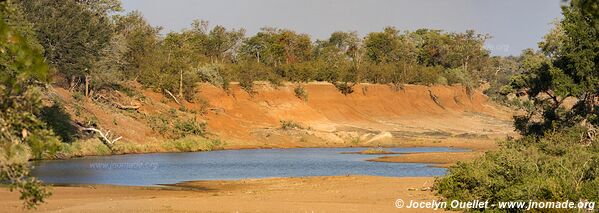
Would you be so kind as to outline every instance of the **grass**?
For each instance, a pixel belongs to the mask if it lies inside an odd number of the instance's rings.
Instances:
[[[392,154],[393,152],[387,150],[382,148],[370,148],[362,151],[360,151],[360,154]]]
[[[95,155],[109,155],[113,152],[98,139],[94,138],[95,139],[78,140],[70,144],[65,144],[64,153],[65,157],[75,157]]]
[[[223,149],[225,143],[218,139],[209,139],[198,137],[190,136],[192,137],[185,137],[180,139],[167,141],[161,144],[164,149],[168,151],[179,152],[190,152],[205,151],[209,151]]]
[[[66,158],[86,156],[93,156],[117,154],[147,153],[160,152],[187,152],[208,151],[219,150],[223,149],[226,143],[219,139],[209,139],[198,136],[189,136],[183,138],[143,144],[136,143],[125,141],[119,141],[114,144],[112,151],[97,138],[82,140],[78,140],[70,144],[64,144],[64,145],[60,154],[61,158]]]

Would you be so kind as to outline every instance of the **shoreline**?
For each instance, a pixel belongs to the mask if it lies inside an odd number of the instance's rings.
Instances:
[[[52,187],[54,195],[49,198],[46,203],[39,206],[36,212],[100,212],[113,211],[126,212],[133,211],[156,212],[233,212],[237,211],[250,212],[313,211],[324,212],[349,211],[372,212],[397,212],[402,210],[395,207],[394,203],[396,199],[412,200],[426,200],[439,199],[430,189],[436,177],[390,177],[368,176],[316,176],[312,177],[273,178],[230,180],[191,181],[174,184],[181,188],[98,185],[62,186]],[[11,212],[24,212],[18,199],[18,192],[9,192],[7,187],[0,187],[0,204]]]
[[[148,186],[136,186],[85,184],[69,184],[53,185],[52,190],[54,195],[36,210],[40,212],[55,212],[124,211],[165,212],[197,210],[199,212],[213,211],[224,212],[242,211],[247,212],[315,211],[326,212],[344,211],[409,212],[405,209],[397,209],[392,203],[397,199],[421,201],[439,199],[430,189],[438,177],[392,177],[351,175],[343,176],[277,177],[230,180],[200,180],[180,182],[175,184]],[[297,147],[238,147],[228,146],[223,150],[314,148],[362,148],[366,149],[376,147],[387,148],[442,147],[469,150],[462,152],[449,152],[455,155],[474,156],[470,153],[479,153],[497,148],[497,143],[490,139],[484,140],[452,138],[440,139],[428,138],[415,140],[396,139],[390,143],[373,146],[356,146],[352,144]],[[432,152],[430,153],[416,153],[385,156],[395,158],[390,162],[419,163],[429,163],[431,158],[425,155],[435,155],[441,158],[447,156],[445,152]],[[17,192],[9,192],[7,186],[0,186],[0,204],[12,212],[23,212]],[[410,161],[400,158],[403,156],[411,156]],[[419,209],[425,212],[439,212],[427,209]],[[134,154],[152,154],[150,153],[130,153]],[[464,159],[455,157],[451,160]],[[420,160],[414,157],[420,155]],[[379,158],[366,160],[373,161]]]
[[[362,148],[366,149],[371,148],[381,148],[385,149],[396,148],[434,148],[443,147],[453,149],[463,149],[468,150],[466,152],[484,151],[496,148],[497,144],[493,139],[471,139],[453,138],[436,140],[431,138],[427,139],[421,140],[416,139],[379,145],[367,144],[361,144],[357,146],[353,144],[327,144],[298,146],[273,146],[267,147],[258,145],[240,146],[233,146],[225,147],[221,149],[217,149],[205,151],[159,151],[141,152],[119,153],[115,153],[104,155],[89,155],[75,156],[68,158],[42,159],[36,160],[30,160],[30,162],[41,161],[58,161],[91,157],[104,157],[126,155],[158,154],[175,153],[213,152],[216,151],[241,150],[258,150],[281,149],[292,149],[315,148]],[[414,154],[410,152],[399,152],[395,153],[389,153],[389,155],[398,154]],[[339,153],[342,154],[353,154],[351,153]]]

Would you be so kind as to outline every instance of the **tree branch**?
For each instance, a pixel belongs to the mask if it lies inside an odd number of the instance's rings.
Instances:
[[[83,128],[83,130],[87,131],[91,131],[95,132],[99,134],[103,140],[103,143],[107,146],[112,150],[114,143],[123,138],[121,136],[114,139],[111,139],[109,130],[104,133],[100,130],[95,128]]]
[[[166,89],[164,89],[166,93],[167,93],[174,99],[176,103],[180,105],[180,103],[176,97],[169,91]]]

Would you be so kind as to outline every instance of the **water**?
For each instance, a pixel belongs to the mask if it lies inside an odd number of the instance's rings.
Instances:
[[[89,157],[75,159],[52,161],[41,161],[33,162],[32,174],[47,183],[60,184],[104,184],[142,186],[149,186],[159,184],[172,184],[184,181],[199,180],[230,179],[277,177],[318,176],[359,175],[388,176],[440,176],[445,174],[446,169],[431,167],[425,164],[413,163],[385,163],[364,161],[368,159],[379,157],[381,155],[340,154],[340,152],[356,152],[365,148],[303,148],[301,149],[267,149],[233,150],[187,153],[166,153]],[[456,149],[436,147],[437,148],[392,148],[387,150],[395,152],[449,152],[466,151]]]

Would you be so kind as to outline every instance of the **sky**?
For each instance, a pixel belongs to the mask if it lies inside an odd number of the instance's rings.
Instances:
[[[537,44],[552,27],[552,22],[561,17],[560,0],[436,0],[237,0],[121,0],[126,11],[138,10],[142,12],[151,25],[164,27],[163,33],[188,28],[194,19],[208,20],[211,26],[220,25],[230,28],[243,28],[247,31],[246,35],[251,36],[264,27],[286,28],[311,35],[313,39],[326,39],[334,31],[357,31],[362,37],[369,32],[380,31],[387,26],[394,26],[399,29],[412,31],[422,28],[439,29],[450,32],[463,32],[471,29],[483,34],[488,34],[493,37],[487,41],[485,46],[491,51],[492,55],[519,55],[524,48],[536,48]]]

